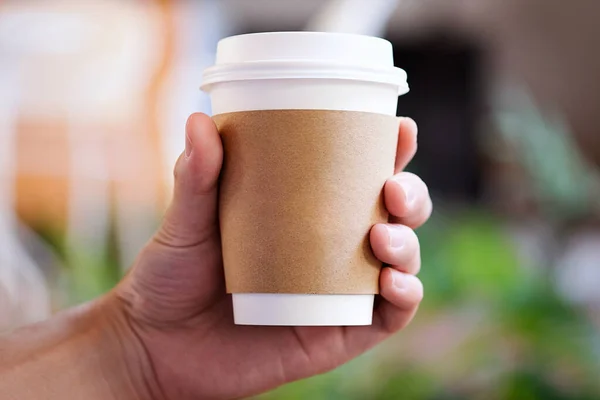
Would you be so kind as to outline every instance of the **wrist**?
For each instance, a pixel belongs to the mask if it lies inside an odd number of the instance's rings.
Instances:
[[[62,312],[47,321],[25,327],[0,338],[0,392],[11,398],[23,400],[36,399],[62,399],[66,398],[94,400],[98,399],[142,399],[161,400],[160,391],[155,389],[151,366],[142,343],[129,326],[126,315],[114,297],[110,294],[97,301]]]
[[[137,333],[135,328],[122,303],[113,293],[109,293],[92,306],[90,313],[94,321],[95,328],[90,333],[90,342],[93,346],[92,351],[99,355],[98,366],[105,382],[113,388],[119,388],[124,391],[116,398],[162,400],[163,396],[157,381],[151,360],[145,345]]]

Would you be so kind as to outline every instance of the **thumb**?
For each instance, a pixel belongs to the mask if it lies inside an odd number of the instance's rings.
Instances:
[[[218,233],[218,215],[217,211],[218,191],[218,179],[222,164],[223,155],[222,144],[214,122],[206,114],[196,113],[189,116],[186,127],[185,150],[178,159],[174,170],[175,182],[173,200],[167,211],[161,227],[155,236],[155,240],[170,247],[179,248],[195,247]]]
[[[137,259],[131,272],[117,291],[117,295],[126,302],[133,317],[145,322],[162,324],[166,322],[185,321],[224,292],[222,281],[222,269],[216,267],[221,265],[217,206],[218,192],[218,178],[222,163],[223,151],[219,135],[213,121],[206,115],[197,113],[190,116],[187,122],[185,152],[179,157],[174,170],[175,182],[173,199],[163,219],[162,225]]]

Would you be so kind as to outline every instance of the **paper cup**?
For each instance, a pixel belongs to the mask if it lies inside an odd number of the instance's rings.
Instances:
[[[387,219],[382,210],[380,194],[386,178],[393,173],[396,133],[392,131],[398,96],[407,92],[406,73],[393,66],[392,44],[382,39],[357,35],[309,32],[273,32],[230,37],[219,41],[215,66],[204,71],[202,89],[210,94],[213,114],[225,142],[225,163],[221,192],[220,217],[227,289],[232,294],[235,324],[248,325],[327,325],[342,326],[371,324],[379,267],[368,246],[369,225]],[[352,143],[361,133],[345,138],[334,127],[345,125],[349,131],[356,123],[367,124],[359,129],[372,134],[367,143]],[[328,135],[322,146],[317,142],[321,118],[327,131],[338,140],[338,147]],[[355,191],[337,196],[335,191],[323,194],[320,188],[331,187],[355,187]],[[303,119],[310,128],[306,139],[287,142],[289,133],[302,134]],[[286,157],[311,171],[304,177],[283,161]],[[357,178],[350,176],[347,182],[337,182],[347,169],[340,162],[357,171]],[[306,275],[325,273],[328,268],[334,268],[321,283]],[[247,140],[257,138],[247,150],[242,143],[228,143],[234,138],[243,143],[242,130]],[[273,144],[254,147],[256,141],[267,140],[257,130],[266,132]],[[337,161],[330,166],[326,163],[329,152]],[[353,150],[357,161],[365,165],[351,166]],[[373,130],[385,126],[385,135]],[[303,149],[301,154],[292,153],[299,145]],[[266,121],[264,127],[257,126],[261,117]],[[338,229],[330,229],[331,222],[339,224]],[[265,159],[250,151],[262,151]],[[316,169],[304,163],[320,163]],[[353,209],[346,204],[366,205]],[[297,188],[288,180],[298,179]],[[366,274],[358,279],[353,271]],[[268,155],[275,150],[281,157]],[[270,226],[260,225],[266,219]],[[369,143],[379,143],[376,149]],[[262,170],[258,174],[252,166]]]

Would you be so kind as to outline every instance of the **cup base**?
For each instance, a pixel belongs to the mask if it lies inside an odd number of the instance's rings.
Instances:
[[[299,326],[351,326],[372,325],[374,295],[370,294],[364,295],[331,295],[309,294],[237,293],[232,294],[234,317],[235,325]]]

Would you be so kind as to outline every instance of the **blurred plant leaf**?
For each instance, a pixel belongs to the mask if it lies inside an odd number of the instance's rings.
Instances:
[[[444,223],[439,210],[429,223],[419,230],[421,245],[423,267],[420,275],[427,290],[423,305],[435,307],[447,302],[477,298],[495,302],[502,301],[507,290],[518,283],[520,273],[516,251],[501,228],[501,223],[482,210],[473,209],[469,211],[455,212],[451,223]]]
[[[521,87],[508,86],[498,94],[495,109],[495,119],[501,134],[516,150],[521,163],[527,170],[541,203],[546,209],[548,217],[558,217],[567,218],[581,215],[590,211],[591,201],[598,189],[598,178],[594,172],[583,160],[565,122],[559,113],[554,113],[548,116],[538,109],[528,93]]]

